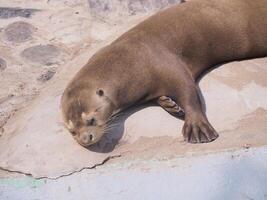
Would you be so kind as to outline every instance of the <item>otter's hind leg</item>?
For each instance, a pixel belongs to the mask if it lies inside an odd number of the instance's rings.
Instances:
[[[169,97],[165,96],[162,96],[157,99],[157,103],[164,109],[171,114],[176,116],[180,118],[183,118],[185,115],[184,110],[175,102]]]
[[[183,110],[185,115],[184,119],[185,123],[182,130],[185,141],[192,143],[201,143],[210,142],[218,138],[218,134],[209,122],[205,114],[202,109],[202,105],[200,99],[196,83],[194,77],[188,67],[183,63],[178,63],[177,68],[173,68],[166,78],[173,83],[166,86],[166,96],[171,95],[172,99],[169,99],[165,97],[160,97],[159,102],[163,106],[165,110],[172,112],[176,105],[179,105]],[[174,70],[177,69],[177,71]]]
[[[194,80],[185,72],[184,74],[181,73],[180,77],[178,77],[177,87],[176,100],[180,106],[184,109],[185,115],[185,123],[183,129],[183,135],[185,140],[190,143],[201,143],[210,142],[214,140],[219,136],[208,120],[202,109],[201,103],[198,92],[197,87]]]

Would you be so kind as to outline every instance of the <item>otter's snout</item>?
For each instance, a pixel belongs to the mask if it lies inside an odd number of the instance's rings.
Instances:
[[[77,139],[77,140],[82,146],[86,146],[86,147],[96,142],[94,142],[95,138],[94,135],[91,133],[83,133],[85,134],[81,134]]]
[[[86,134],[85,136],[85,134],[81,137],[81,141],[86,144],[92,141],[93,139],[93,135],[91,134]]]

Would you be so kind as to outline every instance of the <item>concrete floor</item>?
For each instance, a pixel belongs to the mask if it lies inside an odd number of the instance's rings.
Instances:
[[[262,146],[267,144],[267,107],[266,58],[229,63],[210,73],[200,84],[206,104],[208,117],[220,135],[219,139],[209,144],[201,145],[192,145],[181,143],[177,137],[181,130],[183,124],[158,107],[150,107],[135,113],[125,121],[125,132],[122,136],[120,143],[110,155],[121,155],[121,158],[112,159],[104,165],[55,179],[35,179],[29,176],[8,173],[0,170],[0,200],[54,200],[68,199],[97,200],[129,200],[161,200],[188,200],[222,200],[267,200],[267,146]],[[102,1],[90,0],[38,0],[0,1],[0,33],[1,47],[0,70],[0,138],[0,167],[32,174],[36,177],[44,176],[53,177],[59,176],[100,163],[107,158],[108,154],[98,154],[80,147],[60,124],[58,101],[67,83],[73,76],[87,61],[93,53],[148,16],[157,9],[165,7],[165,2],[180,2],[176,0],[131,1],[109,0]],[[197,156],[187,155],[191,152],[212,152],[221,151],[223,152]],[[245,145],[262,147],[239,150]],[[240,148],[235,151],[225,151],[234,148]],[[107,12],[105,7],[114,8]],[[28,56],[30,51],[33,56]],[[47,61],[47,57],[52,59]]]
[[[172,159],[150,160],[141,160],[105,163],[105,165],[68,176],[59,178],[55,180],[47,179],[34,179],[30,177],[24,176],[0,179],[0,200],[26,200],[47,199],[51,200],[66,199],[72,199],[117,200],[121,199],[169,200],[175,199],[192,200],[233,200],[267,200],[267,146],[263,147],[255,148],[197,156],[176,157]]]

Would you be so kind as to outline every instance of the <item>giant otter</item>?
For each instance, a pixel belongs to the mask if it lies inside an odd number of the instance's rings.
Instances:
[[[192,0],[161,11],[142,22],[121,36],[109,45],[97,52],[75,76],[64,91],[61,102],[63,117],[67,127],[79,143],[86,147],[99,141],[112,125],[113,116],[131,106],[152,100],[156,100],[165,110],[173,114],[183,111],[185,123],[182,131],[185,140],[191,143],[200,143],[214,141],[219,136],[209,122],[202,108],[196,83],[197,78],[208,69],[218,64],[235,60],[267,56],[267,0]]]

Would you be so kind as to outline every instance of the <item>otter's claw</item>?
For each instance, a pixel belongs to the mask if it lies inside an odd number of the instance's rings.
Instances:
[[[203,119],[197,121],[188,119],[187,121],[186,119],[183,129],[183,134],[185,141],[189,142],[190,143],[205,143],[210,142],[216,139],[219,135],[209,123],[207,120]]]

